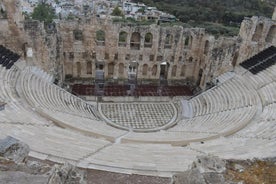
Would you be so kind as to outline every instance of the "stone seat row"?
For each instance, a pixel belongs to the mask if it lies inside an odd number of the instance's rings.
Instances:
[[[260,159],[265,158],[275,157],[276,153],[276,141],[272,141],[267,139],[259,139],[244,137],[246,138],[240,137],[222,137],[220,138],[211,140],[203,142],[204,143],[195,142],[197,143],[191,143],[189,146],[191,149],[196,150],[204,154],[213,155],[219,156],[220,158],[229,159],[235,159],[242,160],[258,158]]]
[[[249,106],[256,105],[256,97],[257,93],[256,92],[253,88],[246,86],[236,77],[235,77],[230,80],[229,80],[222,84],[203,93],[198,96],[195,97],[188,102],[192,105],[192,107],[194,112],[194,116],[198,116],[212,113],[217,112],[228,110]]]
[[[259,118],[254,119],[249,125],[242,130],[238,131],[236,135],[242,137],[246,137],[262,139],[267,139],[272,141],[276,141],[276,103],[272,103],[264,107],[262,112]]]
[[[22,91],[27,101],[31,103],[35,108],[42,108],[53,109],[59,111],[70,113],[80,116],[86,117],[92,119],[97,119],[96,114],[96,110],[94,106],[71,94],[59,87],[53,84],[48,82],[37,76],[25,69],[22,73],[20,80]]]

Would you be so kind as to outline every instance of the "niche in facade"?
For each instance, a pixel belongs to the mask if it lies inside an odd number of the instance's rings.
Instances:
[[[121,47],[126,47],[127,45],[127,33],[124,31],[123,31],[119,33],[119,39],[118,46]]]
[[[186,65],[182,65],[181,70],[181,74],[180,74],[183,78],[185,75],[186,69]]]
[[[148,65],[146,64],[144,64],[142,70],[142,75],[145,76],[147,75],[148,69]]]
[[[175,64],[172,68],[171,76],[174,77],[176,77],[177,67]]]
[[[147,33],[145,36],[144,45],[145,48],[151,48],[152,46],[153,39],[153,35],[151,33]]]
[[[93,62],[89,61],[87,63],[86,71],[87,69],[87,74],[92,74],[92,63]]]
[[[266,38],[266,42],[273,43],[274,38],[275,40],[276,34],[276,25],[272,25],[270,28]]]
[[[73,31],[74,37],[74,39],[77,41],[82,41],[83,39],[83,34],[81,30],[75,30]]]
[[[157,75],[157,65],[155,65],[157,64],[153,65],[152,70],[152,75],[155,76]]]
[[[257,42],[259,41],[262,35],[263,30],[263,26],[264,27],[262,23],[261,23],[257,25],[254,33],[252,39],[252,41]]]
[[[122,75],[124,74],[124,65],[125,64],[121,63],[119,65],[119,74]]]
[[[193,37],[191,36],[187,37],[186,36],[184,43],[184,47],[187,49],[191,49],[192,47]]]
[[[113,76],[114,72],[114,63],[109,63],[108,66],[108,75],[109,77]]]
[[[141,39],[140,33],[136,32],[132,33],[132,34],[130,42],[130,48],[133,50],[139,50],[140,48],[140,37]]]
[[[167,49],[171,49],[172,48],[173,36],[171,34],[167,34],[165,40],[164,48]]]
[[[77,76],[80,77],[81,73],[81,63],[79,62],[76,63],[77,72]]]
[[[206,40],[204,50],[204,54],[207,55],[209,51],[209,42],[210,41]]]
[[[96,33],[96,42],[97,46],[104,46],[105,44],[105,32],[102,30],[98,30]]]

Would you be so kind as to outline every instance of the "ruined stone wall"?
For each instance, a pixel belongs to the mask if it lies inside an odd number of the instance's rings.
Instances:
[[[22,53],[22,46],[24,42],[23,39],[24,32],[23,34],[22,30],[22,26],[20,23],[23,19],[22,15],[21,14],[18,10],[20,6],[20,1],[18,0],[2,0],[0,1],[0,5],[1,9],[5,12],[0,16],[0,28],[1,26],[0,33],[0,44],[5,46],[14,51],[20,54]]]
[[[268,18],[262,17],[257,17],[255,16],[251,18],[245,18],[241,25],[240,31],[239,35],[242,42],[240,48],[239,52],[238,63],[239,63],[263,50],[264,49],[272,45],[276,46],[276,20],[273,20]]]
[[[88,22],[62,22],[59,26],[59,33],[61,34],[62,46],[62,55],[64,76],[72,76],[75,78],[95,78],[96,61],[103,61],[105,65],[104,69],[106,78],[123,79],[127,79],[127,75],[129,63],[134,61],[138,62],[138,79],[143,80],[158,80],[160,76],[161,63],[167,62],[167,80],[179,80],[197,82],[199,78],[199,73],[200,69],[205,70],[212,56],[210,53],[214,44],[219,45],[220,43],[215,42],[213,37],[205,33],[204,29],[196,28],[184,28],[180,26],[168,27],[164,27],[156,25],[143,26],[139,25],[127,25],[101,20],[95,18]],[[96,35],[99,30],[103,30],[105,37],[104,41],[98,41]],[[119,36],[121,32],[125,32],[126,36],[124,41],[120,40]],[[81,39],[75,39],[75,33],[75,32],[81,32]],[[152,37],[148,42],[147,37],[149,33]],[[224,62],[222,56],[220,62]],[[87,68],[92,66],[92,69]]]
[[[184,28],[180,26],[166,27],[155,25],[147,25],[147,26],[113,23],[109,21],[95,18],[87,22],[67,21],[60,23],[59,27],[62,43],[63,77],[68,76],[75,78],[95,78],[96,61],[100,61],[104,62],[105,79],[127,79],[127,75],[129,63],[134,61],[138,62],[138,80],[159,80],[161,71],[161,63],[167,62],[166,72],[168,81],[176,80],[189,81],[202,87],[214,77],[228,70],[233,69],[232,65],[238,46],[237,38],[222,38],[216,39],[211,35],[206,34],[204,29],[196,28]],[[103,30],[105,37],[104,41],[98,41],[96,37],[99,30]],[[120,40],[120,33],[125,32],[126,36],[124,41]],[[81,35],[81,39],[75,36],[76,31]],[[149,33],[152,37],[149,42],[147,37]]]
[[[28,64],[38,66],[52,74],[62,82],[67,78],[71,78],[90,81],[95,78],[96,68],[96,63],[100,62],[104,64],[105,79],[112,79],[127,80],[130,63],[134,62],[138,63],[137,75],[137,79],[141,81],[159,81],[161,76],[166,78],[169,82],[174,81],[179,81],[199,86],[202,88],[215,77],[227,71],[233,70],[236,65],[271,45],[276,45],[276,20],[260,17],[245,18],[241,26],[239,36],[230,38],[222,37],[217,38],[206,33],[204,29],[198,28],[185,28],[178,26],[143,25],[119,23],[114,23],[109,19],[100,19],[96,17],[89,18],[82,20],[64,20],[51,27],[44,27],[44,24],[37,21],[23,21],[23,17],[19,12],[19,0],[1,0],[0,5],[5,7],[7,14],[6,18],[2,17],[0,19],[1,28],[0,33],[0,43],[20,54],[25,58]],[[30,48],[33,52],[33,57],[27,57],[26,52]]]
[[[20,10],[21,2],[20,0],[2,0],[0,3],[0,7],[5,10],[5,16],[0,16],[0,44],[12,50],[20,55],[22,59],[26,60],[27,64],[32,65],[36,65],[47,71],[52,74],[57,74],[57,69],[59,64],[57,48],[59,46],[56,32],[46,32],[43,23],[36,21],[25,21],[23,16]],[[28,58],[26,53],[28,48],[32,49],[33,53],[33,57]]]

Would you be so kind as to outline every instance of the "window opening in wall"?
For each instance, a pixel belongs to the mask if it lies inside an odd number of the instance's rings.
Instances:
[[[92,62],[90,61],[87,62],[87,68],[86,66],[87,70],[87,74],[92,74]]]
[[[127,33],[123,31],[119,33],[119,39],[118,46],[121,47],[126,47],[127,45]]]
[[[130,42],[130,48],[133,50],[139,50],[140,48],[140,33],[136,32],[132,33],[132,34]]]
[[[172,77],[176,77],[177,67],[175,64],[172,68],[172,72],[171,75]]]
[[[207,55],[209,51],[209,43],[208,39],[205,43],[204,54]]]
[[[125,64],[121,63],[119,65],[119,74],[122,75],[124,74],[124,65]]]
[[[252,41],[258,42],[260,39],[262,35],[263,29],[263,24],[261,23],[259,24],[258,24],[255,30],[254,34],[252,38]]]
[[[171,34],[167,34],[165,39],[165,43],[164,48],[167,49],[171,49],[173,40],[173,36]]]
[[[129,60],[130,58],[130,54],[126,54],[125,59],[125,60]]]
[[[182,65],[181,70],[181,74],[180,74],[183,78],[185,75],[186,69],[186,65]]]
[[[266,38],[266,42],[273,43],[273,40],[276,39],[276,25],[272,25],[270,28]]]
[[[148,71],[148,65],[146,64],[143,65],[142,74],[144,76],[146,76]]]
[[[152,75],[155,76],[157,75],[157,65],[155,65],[157,64],[153,65],[152,70]]]
[[[74,37],[74,39],[78,41],[82,41],[83,39],[83,34],[81,30],[75,30],[73,31]]]
[[[80,77],[81,73],[81,63],[79,62],[76,63],[77,69],[77,76]]]
[[[105,44],[105,32],[102,30],[98,30],[96,33],[96,42],[97,46],[104,46]]]
[[[154,61],[154,55],[150,55],[149,57],[150,61]]]
[[[151,33],[147,33],[145,36],[144,45],[145,48],[151,48],[152,46],[153,37]]]
[[[166,62],[162,62],[160,66],[160,80],[167,80],[168,74],[168,72],[170,64]]]
[[[162,61],[163,60],[163,56],[157,56],[157,61]]]
[[[139,60],[142,61],[143,59],[143,55],[139,55]]]

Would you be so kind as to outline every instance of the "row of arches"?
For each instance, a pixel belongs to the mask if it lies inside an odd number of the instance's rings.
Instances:
[[[156,76],[158,71],[158,66],[159,65],[155,64],[151,67],[147,64],[143,64],[141,70],[142,70],[141,72],[142,76],[147,76],[149,75]],[[182,70],[180,72],[180,76],[183,77],[185,76],[186,66],[187,65],[182,65],[181,68],[180,68],[176,65],[173,65],[171,71],[171,77],[176,77],[178,69]],[[107,64],[107,73],[110,77],[114,75],[115,68],[115,64],[113,62]],[[125,64],[123,63],[119,63],[118,66],[118,72],[119,76],[123,76],[125,72]],[[92,73],[92,62],[88,61],[87,63],[86,61],[86,74],[91,75]],[[80,62],[77,62],[76,64],[77,72],[77,76],[80,77],[81,75],[82,67]],[[168,71],[168,68],[167,69]]]
[[[141,39],[142,37],[140,33],[138,32],[133,32],[130,37],[130,48],[135,50],[139,50],[141,45]],[[128,33],[124,31],[120,31],[118,37],[118,46],[121,47],[125,47],[127,46],[128,38]],[[149,32],[147,33],[146,33],[143,39],[144,39],[144,48],[151,48],[153,43],[153,34]],[[98,30],[96,33],[96,43],[102,43],[97,45],[105,45],[103,44],[105,41],[105,32],[102,30]],[[174,38],[173,35],[168,33],[168,34],[165,35],[164,46],[164,48],[170,48],[172,47]],[[188,47],[191,48],[193,39],[192,35],[184,38],[184,45],[186,49]]]
[[[261,23],[257,25],[254,33],[252,37],[252,41],[258,42],[262,37],[264,26],[264,25],[265,24]],[[272,43],[274,38],[276,34],[276,25],[272,25],[269,30],[266,36],[265,41],[269,43]]]

